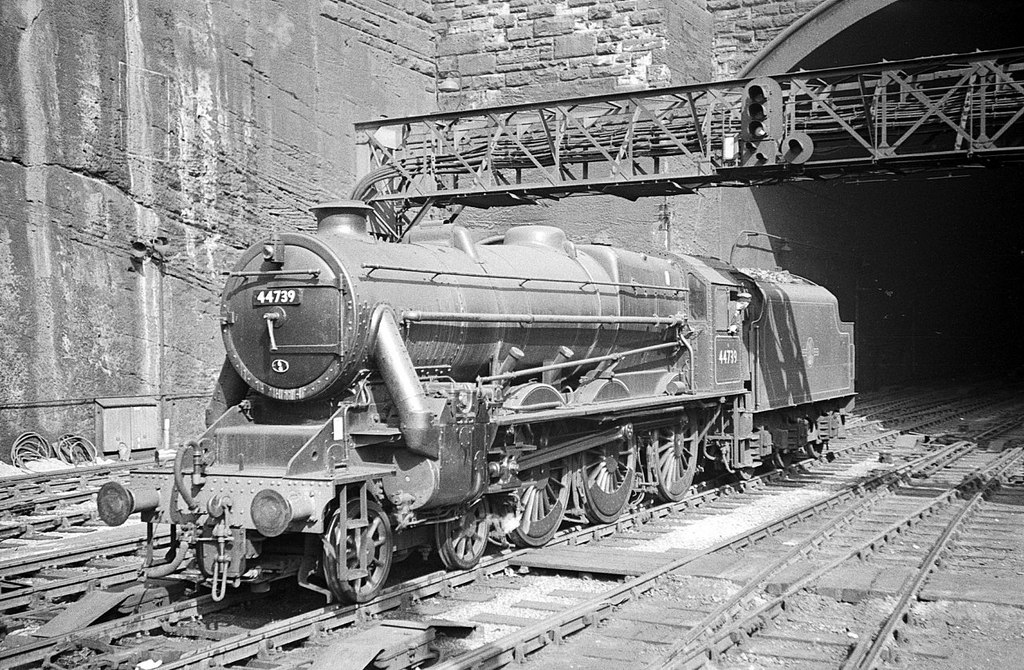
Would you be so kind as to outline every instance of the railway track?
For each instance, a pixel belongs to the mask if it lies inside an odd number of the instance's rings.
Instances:
[[[95,589],[108,589],[135,582],[139,573],[139,551],[145,546],[146,530],[143,524],[137,523],[83,537],[77,542],[57,541],[18,551],[0,560],[0,613],[8,629],[24,627],[19,622],[26,617],[32,620],[54,615],[74,599]],[[167,534],[163,533],[157,537],[156,549],[161,550],[168,548]]]
[[[8,541],[15,538],[34,538],[40,534],[55,531],[66,531],[70,528],[80,528],[96,518],[93,498],[101,485],[138,464],[127,462],[117,462],[108,464],[89,466],[0,478],[0,552],[12,544]]]
[[[470,601],[483,597],[476,591],[514,593],[524,590],[520,579],[544,579],[537,568],[522,576],[534,551],[505,552],[489,557],[475,570],[459,573],[437,571],[415,577],[387,589],[378,601],[357,607],[319,607],[304,594],[283,593],[290,600],[303,603],[299,614],[280,620],[264,620],[257,605],[240,615],[239,610],[262,595],[247,595],[216,604],[207,597],[190,595],[182,584],[172,585],[162,594],[144,596],[136,590],[107,615],[111,620],[39,640],[24,623],[34,617],[42,622],[92,588],[131,589],[138,561],[119,562],[109,555],[79,562],[77,575],[42,560],[22,568],[9,582],[19,588],[16,594],[0,583],[0,603],[13,629],[22,628],[0,646],[0,667],[32,667],[42,664],[100,668],[114,658],[116,666],[149,658],[162,660],[165,667],[193,667],[198,665],[237,663],[257,656],[262,667],[290,667],[320,655],[365,631],[371,638],[388,640],[405,667],[432,656],[437,632],[444,633],[439,639],[447,642],[485,622],[440,623],[435,619],[448,618],[437,603]],[[909,451],[892,448],[896,431],[884,431],[877,422],[855,419],[849,423],[851,438],[836,442],[832,460],[811,466],[812,474],[790,467],[787,481],[777,470],[748,480],[708,487],[680,503],[639,510],[610,525],[568,529],[550,546],[575,547],[590,543],[600,550],[656,533],[687,523],[673,516],[684,510],[687,517],[712,519],[723,511],[769,499],[780,492],[804,490],[812,478],[817,485],[844,488],[842,472],[856,465],[853,453],[881,449],[896,463],[909,457]],[[915,420],[959,427],[964,408],[938,417],[919,417]],[[584,576],[583,594],[605,584],[599,570],[576,570]],[[574,626],[557,626],[548,630],[549,643],[572,633]],[[600,612],[582,614],[577,629],[602,619]],[[402,621],[381,620],[366,631],[368,618],[402,616]],[[521,644],[511,652],[522,657],[530,648]],[[766,535],[776,532],[767,521],[760,532]],[[819,514],[797,509],[797,516]],[[32,603],[47,603],[49,608],[38,609]],[[136,550],[125,545],[123,556]],[[104,640],[103,645],[89,645],[96,639]],[[0,562],[0,577],[8,577]],[[133,644],[110,643],[131,639]],[[632,588],[631,597],[644,590]],[[33,577],[32,569],[45,571]],[[738,540],[755,545],[758,540]]]
[[[923,389],[878,392],[866,394],[858,399],[856,413],[864,418],[881,421],[891,428],[901,428],[900,422],[912,421],[930,415],[953,415],[957,412],[969,412],[990,404],[996,399],[1012,400],[1017,390],[998,380],[986,379],[972,384]]]
[[[964,490],[990,488],[1024,457],[1021,447],[1000,456],[979,452],[966,442],[958,442],[819,503],[719,544],[697,557],[686,556],[645,573],[556,615],[526,626],[436,667],[448,669],[499,667],[558,641],[565,646],[552,658],[531,659],[532,668],[586,667],[585,658],[604,667],[647,667],[655,668],[700,667],[713,659],[718,667],[781,666],[790,667],[868,667],[902,620],[906,607],[896,607],[878,630],[848,621],[849,637],[825,633],[809,635],[801,628],[809,622],[799,620],[789,629],[776,627],[769,642],[753,648],[749,641],[807,587],[833,576],[830,587],[843,592],[851,578],[842,568],[873,553],[900,536],[903,530],[942,512],[961,519],[959,497]],[[587,623],[586,617],[604,621],[603,628],[582,634],[570,644],[563,642],[567,634]],[[922,582],[908,579],[906,587],[900,585],[901,604],[909,603]],[[892,571],[889,567],[860,569],[869,584]],[[657,580],[669,576],[680,581],[659,594]],[[834,628],[842,612],[826,612],[821,618]],[[866,650],[855,665],[841,665],[847,653],[854,660],[859,648]],[[550,597],[545,603],[521,602],[524,607],[556,606]],[[722,655],[737,643],[743,657]],[[868,646],[854,644],[859,639],[882,641]],[[636,595],[645,590],[654,593],[651,597]],[[954,530],[945,530],[942,538],[949,538]],[[697,597],[679,597],[681,591]]]
[[[452,593],[466,586],[494,579],[519,564],[515,562],[534,550],[505,551],[488,558],[474,570],[462,572],[435,571],[406,581],[388,589],[376,601],[357,607],[317,607],[291,618],[267,623],[255,629],[237,623],[247,617],[235,611],[227,612],[247,601],[237,599],[214,603],[206,596],[186,598],[139,614],[121,613],[114,620],[43,638],[34,635],[39,631],[30,629],[11,635],[0,648],[0,667],[31,667],[41,664],[67,664],[72,657],[81,668],[84,658],[99,668],[118,655],[114,667],[128,659],[161,657],[165,668],[188,667],[206,663],[231,663],[292,644],[298,640],[322,637],[331,630],[348,628],[361,621],[439,594]],[[690,509],[703,507],[717,499],[740,495],[742,491],[754,492],[781,473],[775,470],[750,480],[710,486],[681,502],[637,511],[622,518],[614,524],[573,528],[565,531],[553,541],[552,545],[581,545],[642,527],[645,523]],[[862,427],[865,436],[840,441],[836,451],[852,452],[881,447],[891,443],[897,433],[890,431],[881,432],[873,423]],[[127,649],[96,649],[89,641],[96,639],[144,639],[160,648],[159,654],[149,645]],[[182,640],[187,640],[188,653],[181,655]],[[196,650],[196,638],[209,642]],[[232,629],[238,634],[223,639]],[[822,464],[831,469],[835,464]]]
[[[107,464],[12,477],[0,478],[0,558],[8,548],[21,548],[20,539],[32,543],[93,530],[99,524],[91,524],[95,519],[94,495],[102,484],[137,464],[119,462]],[[952,404],[943,393],[929,393],[909,399],[889,399],[874,403],[875,413],[890,417],[891,427],[906,430],[924,430],[990,405],[992,400],[973,396]],[[908,412],[897,421],[891,418],[901,407]],[[854,418],[853,426],[869,420],[861,416]]]
[[[905,611],[905,615],[894,619],[894,625],[877,638],[883,646],[875,658],[878,666],[911,666],[937,668],[986,667],[1014,667],[1020,664],[1020,608],[1024,607],[1024,561],[1021,550],[1024,540],[1024,472],[1024,466],[997,488],[987,492],[974,505]],[[903,541],[920,545],[920,539],[909,535]],[[900,556],[894,552],[886,558],[896,561]]]
[[[942,518],[942,532],[927,553],[924,545],[900,543],[902,557],[928,553],[924,561],[933,561],[969,507],[958,502],[959,495],[966,489],[987,487],[997,481],[1001,473],[1021,460],[1020,449],[982,465],[979,453],[963,460],[978,466],[940,489],[944,492],[924,500],[904,489],[887,500],[866,499],[829,528],[823,528],[765,568],[647,668],[679,668],[700,667],[712,660],[720,660],[727,649],[732,652],[724,661],[848,668],[871,667],[886,633],[875,633],[867,608],[848,607],[875,594],[899,597],[899,604],[881,623],[883,632],[898,621],[927,573],[927,564],[912,577],[908,566],[901,571],[863,560],[922,524]],[[813,610],[815,618],[829,622],[826,630],[811,626],[807,616]],[[927,478],[926,485],[933,488],[937,483],[934,478]],[[800,598],[813,601],[813,607],[797,602]],[[791,608],[800,614],[788,617],[783,613]],[[919,483],[911,488],[916,492],[922,489]],[[814,596],[802,593],[812,588]]]

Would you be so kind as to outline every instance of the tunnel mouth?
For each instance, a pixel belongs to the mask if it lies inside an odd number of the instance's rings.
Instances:
[[[775,254],[776,263],[828,287],[838,295],[842,317],[856,322],[858,389],[869,390],[893,384],[985,376],[1023,376],[1024,348],[1019,339],[1005,336],[1024,328],[1014,289],[1024,281],[1024,235],[1007,214],[1020,208],[1019,188],[1024,167],[992,160],[968,165],[935,166],[927,173],[909,173],[878,177],[784,184],[750,191],[766,231],[795,241],[793,253]],[[747,64],[743,77],[1020,47],[1018,5],[1009,1],[951,0],[911,0],[852,2],[825,2]]]

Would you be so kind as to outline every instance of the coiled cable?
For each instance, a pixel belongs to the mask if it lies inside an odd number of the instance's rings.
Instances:
[[[96,462],[97,450],[93,443],[85,437],[68,433],[61,436],[53,446],[53,450],[58,458],[66,463],[73,465]]]
[[[23,433],[16,438],[11,447],[10,452],[11,464],[22,469],[26,463],[54,458],[55,454],[53,449],[47,439],[38,433],[29,431]]]

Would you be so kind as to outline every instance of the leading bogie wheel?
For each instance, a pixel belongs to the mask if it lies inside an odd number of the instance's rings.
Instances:
[[[520,493],[518,508],[519,526],[509,534],[512,542],[521,547],[536,547],[547,543],[557,531],[564,517],[570,491],[569,469],[563,461],[554,461],[531,468],[519,474],[519,478],[526,483]]]
[[[365,526],[351,523],[359,521],[360,507],[358,500],[350,502],[346,511],[347,524],[342,524],[341,510],[334,510],[323,537],[324,555],[323,565],[325,580],[333,595],[342,602],[353,603],[369,601],[378,595],[387,580],[393,560],[393,538],[390,520],[379,504],[372,500],[367,500],[367,522]],[[342,538],[342,525],[347,529]]]
[[[657,497],[661,502],[678,502],[686,496],[692,484],[696,472],[698,457],[698,442],[697,431],[693,421],[687,415],[677,424],[654,431],[652,436],[653,444],[654,471]]]
[[[467,509],[461,517],[435,526],[435,539],[441,561],[446,568],[464,570],[476,567],[483,555],[487,546],[489,527],[489,508],[486,498],[482,498]]]
[[[631,430],[627,428],[620,439],[614,440],[582,452],[579,459],[580,481],[583,491],[584,512],[589,520],[594,523],[610,523],[619,518],[627,506],[633,486],[636,469],[636,442]]]

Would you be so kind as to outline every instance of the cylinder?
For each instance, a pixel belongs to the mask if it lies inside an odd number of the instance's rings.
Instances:
[[[124,523],[132,513],[154,510],[159,504],[159,492],[155,490],[133,491],[119,483],[111,481],[104,484],[97,494],[97,507],[100,518],[110,526],[118,526]]]

